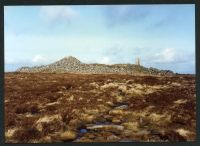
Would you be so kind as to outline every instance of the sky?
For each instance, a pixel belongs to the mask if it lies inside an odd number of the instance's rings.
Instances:
[[[192,4],[175,4],[173,5],[92,5],[44,6],[6,6],[4,10],[4,29],[5,51],[5,71],[13,71],[22,66],[34,66],[50,64],[67,56],[73,56],[85,63],[102,63],[106,64],[127,63],[134,64],[137,57],[139,57],[142,65],[146,67],[154,67],[160,69],[168,69],[178,73],[188,73],[195,74],[195,6]]]

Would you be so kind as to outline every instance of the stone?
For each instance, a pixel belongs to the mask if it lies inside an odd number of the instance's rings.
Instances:
[[[81,118],[80,116],[81,121],[83,121],[85,123],[89,123],[93,122],[96,118],[96,116],[87,114],[81,114]]]
[[[102,104],[99,105],[98,106],[99,112],[105,112],[109,110],[111,108]]]
[[[73,101],[74,100],[74,96],[72,94],[69,98],[69,101]]]
[[[121,120],[119,119],[113,118],[112,121],[112,123],[117,124],[121,123]]]
[[[128,107],[128,105],[122,105],[115,108],[116,109],[127,109]]]
[[[44,128],[43,129],[43,125],[44,123],[49,124],[51,123],[52,125],[56,123],[60,123],[62,120],[62,118],[60,114],[56,114],[54,115],[46,115],[42,117],[39,118],[36,122],[34,126],[35,126],[38,131],[42,132]]]
[[[104,101],[101,99],[97,99],[98,102]]]
[[[187,137],[188,134],[190,134],[190,131],[180,128],[176,130],[174,130],[182,136],[185,137]]]
[[[125,127],[125,129],[133,131],[138,131],[139,130],[139,126],[138,122],[128,122],[124,123],[121,125]]]
[[[12,137],[14,134],[18,129],[16,128],[12,128],[14,129],[8,129],[5,133],[5,137],[8,138]]]
[[[126,84],[133,84],[135,82],[133,80],[130,80],[126,81]]]
[[[104,130],[118,133],[123,131],[124,130],[124,126],[118,125],[95,125],[91,126],[88,126],[87,129],[92,130]]]
[[[133,133],[134,132],[130,130],[126,130],[126,128],[122,133],[123,136],[127,137],[132,135]]]
[[[122,115],[123,114],[123,110],[119,109],[114,109],[108,112],[110,113],[108,114],[113,115]]]
[[[114,142],[121,140],[120,139],[120,138],[114,135],[109,136],[107,137],[107,141]]]
[[[88,114],[94,115],[99,113],[99,110],[97,109],[85,109],[85,113]]]
[[[109,101],[105,103],[110,106],[114,106],[113,102]]]
[[[45,136],[42,140],[42,142],[47,143],[51,143],[52,141],[51,137],[49,136]]]
[[[60,135],[61,140],[64,141],[69,141],[74,140],[77,136],[76,132],[74,131],[67,131],[63,133]]]
[[[115,97],[117,102],[119,103],[123,102],[124,98],[123,96],[117,96]]]
[[[153,68],[147,68],[143,66],[140,65],[140,66],[133,64],[116,64],[112,65],[98,64],[89,64],[83,63],[74,57],[70,56],[57,61],[58,62],[51,63],[53,64],[39,66],[29,67],[22,67],[16,70],[16,72],[27,72],[31,73],[32,72],[36,73],[36,72],[59,73],[63,73],[67,72],[72,73],[102,73],[100,74],[108,73],[131,74],[131,75],[139,73],[142,74],[150,74],[148,75],[154,74],[161,75],[159,74],[166,75],[171,75],[175,74],[171,71],[169,70],[160,70]],[[100,89],[103,89],[117,87],[117,86],[112,84],[110,80],[107,81],[108,84],[104,86]],[[95,88],[99,88],[98,86],[94,85]]]

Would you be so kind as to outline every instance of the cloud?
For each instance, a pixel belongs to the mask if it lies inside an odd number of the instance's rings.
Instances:
[[[44,64],[49,63],[49,59],[46,57],[43,56],[39,54],[35,56],[34,56],[32,60],[33,63],[38,64]]]
[[[103,55],[109,57],[111,62],[114,63],[135,63],[135,59],[139,57],[141,61],[141,64],[145,66],[152,66],[156,64],[160,64],[165,65],[173,63],[179,63],[183,62],[188,61],[188,54],[183,54],[177,53],[177,49],[173,48],[167,48],[161,49],[157,48],[145,47],[114,47],[110,48],[103,53]]]
[[[111,64],[111,61],[109,57],[103,57],[102,59],[98,61],[98,63],[103,64]]]
[[[41,6],[40,12],[39,14],[41,18],[45,21],[49,23],[55,23],[59,21],[65,21],[69,22],[70,20],[78,15],[77,11],[75,11],[72,7],[68,6]]]
[[[175,61],[176,61],[176,56],[177,58],[176,53],[176,52],[174,48],[167,48],[165,49],[161,52],[157,53],[152,57],[156,58],[154,60],[154,62],[163,63],[171,63]]]
[[[106,7],[104,10],[104,12],[108,26],[112,26],[125,24],[130,22],[133,21],[137,21],[145,19],[149,14],[149,11],[146,10],[140,7],[136,6],[130,6],[126,5],[122,6],[122,5],[120,6]]]
[[[105,50],[105,52],[101,53],[105,56],[108,56],[110,59],[112,63],[117,63],[115,64],[122,63],[135,63],[135,59],[136,57],[140,57],[144,56],[144,51],[142,51],[138,48],[134,47],[126,47],[118,46],[120,47],[115,46],[113,47],[108,48],[110,49]]]
[[[178,52],[177,53],[177,49],[173,48],[166,48],[161,51],[153,55],[151,54],[150,53],[148,57],[147,55],[147,59],[146,61],[150,60],[149,61],[149,62],[161,64],[166,64],[170,65],[168,64],[175,65],[180,64],[193,63],[195,62],[195,56],[194,52],[192,53]]]

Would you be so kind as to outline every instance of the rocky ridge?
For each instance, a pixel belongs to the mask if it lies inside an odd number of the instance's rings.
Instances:
[[[154,68],[151,67],[149,68],[144,67],[144,66],[132,64],[116,64],[112,65],[98,64],[89,64],[83,63],[74,57],[70,56],[68,57],[66,57],[54,63],[47,65],[38,66],[30,67],[22,67],[17,70],[17,72],[28,72],[32,73],[36,72],[49,73],[84,73],[101,74],[110,73],[129,74],[142,74],[161,75],[171,75],[175,74],[171,71],[169,70],[161,70]]]

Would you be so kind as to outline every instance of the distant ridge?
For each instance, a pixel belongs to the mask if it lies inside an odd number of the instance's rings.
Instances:
[[[171,71],[169,70],[161,70],[154,68],[151,67],[149,68],[144,67],[144,66],[132,64],[116,64],[112,65],[98,64],[87,64],[83,63],[76,58],[72,56],[68,56],[51,64],[47,65],[38,66],[32,67],[23,67],[19,68],[16,72],[28,72],[32,73],[32,72],[51,73],[84,73],[101,74],[110,73],[129,74],[133,74],[131,75],[138,74],[142,74],[161,75],[171,75],[175,74]]]

